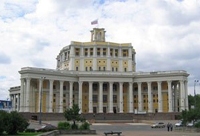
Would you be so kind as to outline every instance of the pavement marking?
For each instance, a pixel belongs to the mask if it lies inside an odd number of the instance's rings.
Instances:
[[[112,124],[104,123],[92,123],[92,125],[110,125]]]
[[[132,125],[148,125],[150,124],[142,123],[127,123],[125,124]]]

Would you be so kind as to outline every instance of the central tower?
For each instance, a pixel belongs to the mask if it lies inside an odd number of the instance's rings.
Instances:
[[[91,42],[105,42],[105,34],[106,30],[105,32],[104,28],[93,28],[95,29],[91,30]]]

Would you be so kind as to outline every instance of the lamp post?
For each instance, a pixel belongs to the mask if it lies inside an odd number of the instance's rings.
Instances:
[[[194,80],[194,97],[195,103],[194,104],[194,108],[196,108],[196,92],[195,88],[196,84],[200,81],[198,80]]]
[[[39,109],[40,107],[39,112],[39,123],[41,126],[42,122],[41,120],[42,114],[42,92],[43,84],[43,80],[47,77],[41,77],[42,82],[41,85],[40,99],[40,105]]]

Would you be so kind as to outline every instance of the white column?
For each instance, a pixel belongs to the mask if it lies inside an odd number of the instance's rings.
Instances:
[[[152,94],[151,86],[151,82],[146,83],[148,84],[148,112],[151,113],[153,112],[153,107]]]
[[[103,113],[103,92],[102,88],[103,82],[99,82],[99,113]]]
[[[128,94],[129,98],[129,102],[128,100],[129,104],[129,113],[133,113],[133,91],[132,87],[133,89],[132,82],[129,82],[129,93]]]
[[[49,112],[53,112],[53,84],[54,80],[49,80],[50,84],[49,89],[50,87],[49,94]]]
[[[93,82],[89,82],[89,113],[93,113],[93,93],[92,88]]]
[[[60,97],[59,110],[60,113],[63,113],[63,81],[60,81]]]
[[[70,84],[69,97],[69,107],[72,108],[73,104],[73,82],[71,81],[69,82]]]
[[[186,103],[186,110],[189,110],[188,99],[188,81],[185,81],[185,99],[186,97],[185,101],[186,99],[185,105]]]
[[[113,113],[113,82],[109,82],[109,113]]]
[[[119,96],[119,109],[120,107],[119,112],[122,113],[123,113],[123,83],[121,82],[118,84],[120,85]]]
[[[39,79],[39,92],[38,97],[39,95],[38,100],[38,112],[40,112],[40,107],[41,105],[40,104],[42,101],[41,102],[42,98],[42,89],[43,79]],[[41,109],[42,109],[42,108],[41,107]]]
[[[30,90],[30,78],[26,78],[26,103],[25,112],[29,112],[29,106],[30,94],[29,96]]]
[[[24,79],[21,78],[21,82],[20,93],[20,112],[23,112],[24,110]]]
[[[20,109],[20,94],[18,94],[17,103],[17,110],[19,113]]]
[[[180,104],[181,108],[180,106],[180,111],[185,110],[185,89],[184,82],[182,79],[180,82]]]
[[[141,85],[142,83],[141,82],[137,82],[138,86],[138,111],[143,111],[143,105],[142,96]]]
[[[78,101],[79,103],[80,113],[82,113],[82,83],[84,82],[80,81],[79,82],[79,97]]]
[[[172,92],[171,81],[167,81],[168,85],[168,108],[169,106],[168,112],[172,112],[173,111],[172,108],[172,100],[173,102],[172,97]]]
[[[163,104],[162,97],[161,84],[163,82],[159,81],[157,82],[158,86],[158,112],[163,112]]]
[[[13,98],[13,110],[16,111],[16,95],[14,93]]]

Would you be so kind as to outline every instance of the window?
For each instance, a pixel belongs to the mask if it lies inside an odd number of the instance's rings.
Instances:
[[[103,91],[107,91],[107,84],[103,84]]]
[[[114,68],[112,66],[112,71],[114,71]]]
[[[105,67],[103,67],[103,68],[105,72]]]
[[[55,97],[56,97],[56,94],[52,95]]]
[[[97,95],[93,95],[93,102],[96,103],[98,102],[98,98]]]
[[[78,71],[78,67],[76,67],[76,71]]]
[[[117,91],[117,85],[115,84],[113,84],[113,91]]]
[[[103,95],[103,103],[107,103],[107,95]]]
[[[115,49],[115,55],[117,58],[118,54],[118,49]]]
[[[63,90],[66,90],[66,86],[63,86]]]
[[[92,67],[90,67],[90,71],[92,71]]]
[[[126,72],[126,68],[124,68],[125,73]]]
[[[118,71],[118,68],[116,68],[116,71]]]
[[[117,95],[113,95],[113,102],[116,103],[117,103]]]
[[[87,67],[85,68],[86,70],[87,72]]]
[[[64,95],[63,93],[63,97],[66,97],[65,93]]]
[[[101,67],[99,67],[99,71],[101,71]]]
[[[134,87],[134,91],[138,91],[138,87]]]
[[[56,87],[57,86],[53,85],[53,89],[56,89]]]
[[[96,83],[94,83],[93,86],[93,90],[96,91],[97,91],[97,87],[98,87]]]

